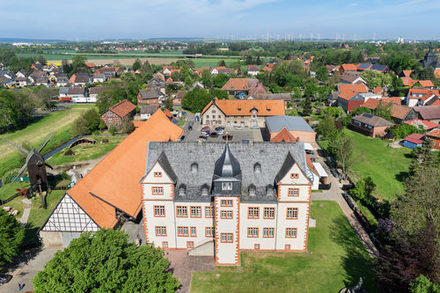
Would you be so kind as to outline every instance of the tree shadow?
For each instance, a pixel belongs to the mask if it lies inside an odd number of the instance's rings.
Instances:
[[[18,255],[13,258],[11,262],[6,265],[6,268],[10,270],[14,270],[20,267],[21,265],[26,264],[36,256],[41,250],[41,243],[39,238],[38,233],[39,228],[34,226],[30,224],[26,224],[24,227],[24,237],[23,242],[21,246],[21,251]]]
[[[378,284],[377,284],[373,261],[366,250],[358,236],[349,223],[345,216],[341,216],[334,219],[330,228],[331,232],[331,239],[345,249],[345,255],[341,259],[341,264],[346,273],[344,282],[346,287],[356,285],[359,281],[360,276],[364,281],[364,288],[371,292],[378,292]]]
[[[398,180],[400,182],[404,183],[409,176],[409,172],[402,171],[400,172],[399,173],[395,175],[396,180]]]

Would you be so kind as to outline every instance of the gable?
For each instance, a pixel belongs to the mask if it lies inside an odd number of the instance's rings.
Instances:
[[[174,182],[166,171],[161,165],[158,160],[154,165],[148,173],[147,175],[142,178],[141,183],[172,183]],[[158,172],[162,173],[160,177],[155,176],[155,172],[156,174]]]
[[[95,231],[100,230],[98,226],[80,206],[66,193],[41,229],[42,231],[57,232],[84,232]]]

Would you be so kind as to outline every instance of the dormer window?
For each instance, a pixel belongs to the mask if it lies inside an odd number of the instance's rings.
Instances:
[[[266,189],[266,193],[267,197],[273,197],[274,191],[273,192],[273,187],[270,185],[268,185]]]
[[[256,189],[254,185],[252,185],[254,184],[250,185],[249,190],[249,196],[253,197],[256,196]]]
[[[229,190],[232,190],[232,182],[223,182],[222,185],[222,190],[227,190],[225,191]]]
[[[205,185],[203,185],[201,190],[202,196],[208,196],[208,187],[205,183]]]
[[[261,173],[261,165],[259,163],[255,163],[254,166],[254,173]]]
[[[186,189],[184,185],[182,185],[181,187],[180,185],[178,192],[179,196],[183,196],[182,197],[186,195]]]
[[[197,173],[198,171],[198,164],[197,163],[193,163],[192,165],[191,163],[191,172],[193,173]]]

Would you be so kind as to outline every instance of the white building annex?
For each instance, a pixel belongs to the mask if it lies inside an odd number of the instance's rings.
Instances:
[[[309,214],[311,199],[311,184],[314,175],[307,164],[303,143],[255,143],[251,144],[237,143],[211,143],[201,144],[195,143],[149,142],[145,176],[141,179],[145,234],[146,241],[164,249],[177,249],[188,250],[189,255],[213,255],[217,265],[240,265],[240,251],[248,250],[305,252],[307,248]]]

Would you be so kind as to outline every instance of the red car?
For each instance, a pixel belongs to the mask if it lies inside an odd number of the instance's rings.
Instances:
[[[202,132],[206,130],[211,130],[209,126],[206,126],[201,129]]]
[[[68,97],[61,97],[57,100],[60,102],[71,102],[72,100],[72,98]]]

